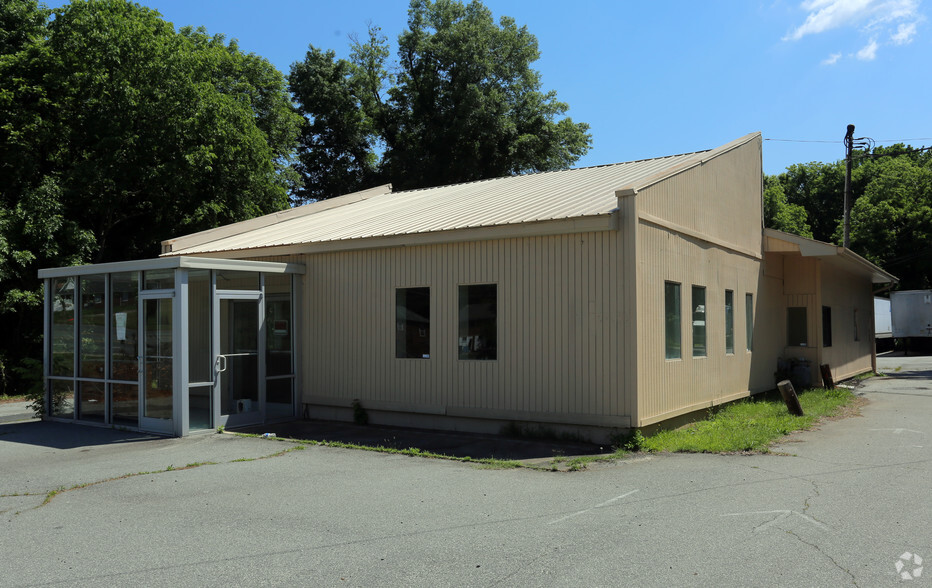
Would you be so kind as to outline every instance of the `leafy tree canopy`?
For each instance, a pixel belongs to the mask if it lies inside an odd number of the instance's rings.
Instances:
[[[875,149],[873,153],[855,152],[853,159],[851,189],[853,200],[850,235],[852,250],[900,278],[899,289],[924,289],[932,287],[932,152],[898,144]],[[765,226],[838,244],[843,242],[844,160],[831,163],[814,163],[791,165],[785,173],[764,177],[764,206]]]
[[[160,240],[285,208],[298,176],[290,166],[302,120],[293,108],[283,75],[264,58],[242,52],[235,43],[197,28],[177,31],[155,11],[124,0],[75,0],[52,12],[34,0],[5,0],[0,3],[0,292],[0,331],[7,334],[0,342],[0,385],[4,374],[4,356],[36,355],[41,319],[38,268],[79,263],[113,261],[158,255]]]
[[[822,241],[831,241],[838,219],[843,215],[843,203],[845,168],[844,161],[830,163],[813,162],[790,165],[785,172],[776,176],[776,181],[783,189],[788,204],[802,206],[807,213],[812,238]]]
[[[109,261],[157,254],[160,239],[285,208],[295,175],[288,165],[301,119],[293,110],[282,75],[265,59],[241,52],[235,43],[188,27],[178,32],[155,11],[121,0],[75,1],[54,11],[54,18],[43,21],[43,32],[0,58],[0,188],[4,205],[14,206],[29,189],[52,181],[59,187],[64,215],[94,235],[94,261]],[[22,18],[22,6],[32,7],[34,15],[43,11],[35,2],[16,0],[3,6],[1,20]]]
[[[763,203],[765,226],[809,238],[813,237],[811,229],[807,221],[808,214],[802,205],[789,203],[783,186],[775,176],[766,176],[764,180]]]
[[[927,289],[932,287],[932,158],[927,153],[880,157],[863,163],[853,172],[852,183],[858,197],[851,212],[851,248],[900,278],[900,289]],[[836,233],[836,239],[841,239],[842,231],[840,225]]]
[[[297,193],[301,200],[324,199],[390,181],[396,189],[433,186],[527,172],[568,168],[589,150],[591,139],[587,125],[563,116],[569,108],[551,91],[542,91],[540,74],[530,66],[540,56],[536,37],[507,16],[495,23],[490,10],[477,0],[464,4],[455,0],[411,0],[407,28],[398,38],[397,64],[390,65],[388,39],[372,26],[365,41],[353,40],[350,59],[336,59],[335,53],[311,46],[304,60],[292,65],[288,84],[307,122],[303,130],[297,168],[304,178],[304,189]]]

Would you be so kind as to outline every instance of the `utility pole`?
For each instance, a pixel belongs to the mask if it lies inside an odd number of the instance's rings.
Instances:
[[[851,198],[851,174],[852,164],[853,136],[855,128],[854,124],[848,124],[844,141],[846,152],[846,168],[844,190],[843,243],[843,247],[847,249],[850,248],[850,220]]]
[[[855,139],[853,136],[855,128],[854,124],[848,124],[844,141],[846,152],[846,169],[844,189],[843,244],[844,248],[850,248],[850,214],[853,204],[853,200],[851,194],[851,176],[853,152],[855,148],[864,149],[868,151],[872,150],[874,144],[874,140],[867,137],[863,137]]]

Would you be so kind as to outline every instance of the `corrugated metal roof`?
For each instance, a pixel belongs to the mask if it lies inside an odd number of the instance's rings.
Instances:
[[[514,176],[438,187],[372,195],[364,199],[349,198],[346,205],[324,207],[318,212],[307,209],[308,214],[292,215],[256,228],[256,221],[236,233],[236,224],[227,227],[212,240],[210,230],[193,239],[183,237],[167,242],[172,244],[171,255],[184,255],[384,237],[574,218],[609,214],[617,205],[615,190],[639,186],[650,178],[699,162],[711,152],[704,151],[694,153],[601,166]]]

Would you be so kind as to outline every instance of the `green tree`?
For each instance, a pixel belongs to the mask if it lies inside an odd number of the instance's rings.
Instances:
[[[872,153],[856,151],[853,157],[851,192],[854,201],[851,216],[851,249],[900,278],[899,289],[922,289],[932,287],[932,152],[924,149],[918,150],[902,144],[876,148]],[[814,238],[839,244],[843,241],[844,160],[831,163],[814,163],[792,165],[782,174],[765,177],[764,190],[764,212],[766,225],[805,236],[806,222],[810,223]]]
[[[388,66],[389,44],[377,27],[371,27],[366,41],[353,40],[350,60],[336,59],[334,54],[311,46],[303,62],[293,64],[288,83],[308,122],[301,141],[299,170],[306,176],[305,189],[297,194],[303,200],[327,198],[383,182],[391,182],[396,189],[431,186],[527,172],[567,168],[587,152],[592,141],[587,125],[563,116],[569,108],[552,91],[542,92],[540,74],[530,66],[540,55],[536,37],[509,17],[501,17],[496,25],[490,10],[477,0],[464,4],[455,0],[411,0],[407,29],[398,38],[397,68]]]
[[[50,12],[44,5],[40,5],[36,0],[5,0],[0,7],[0,55],[8,55],[16,52],[35,39],[43,34],[46,21]]]
[[[851,249],[899,277],[901,289],[924,289],[932,287],[932,161],[927,154],[912,153],[895,156],[883,156],[862,164],[853,174],[852,182],[857,188],[860,195],[853,207],[851,218]],[[881,154],[897,153],[897,149],[877,150]]]
[[[122,0],[76,1],[57,11],[35,67],[55,109],[57,144],[50,146],[52,164],[62,171],[60,184],[71,215],[94,233],[97,249],[93,262],[157,255],[159,241],[175,234],[191,232],[285,208],[291,171],[285,164],[292,151],[300,119],[292,110],[282,76],[266,60],[240,52],[236,44],[188,27],[179,33],[156,12]]]
[[[788,204],[802,206],[807,213],[812,238],[827,242],[831,242],[837,226],[843,215],[845,165],[841,160],[833,163],[812,162],[804,164],[796,164],[789,166],[785,172],[777,175],[776,180],[782,187]]]
[[[771,228],[812,239],[812,232],[807,221],[807,212],[803,206],[796,204],[789,204],[783,186],[775,176],[765,176],[763,196],[764,222],[765,227]]]
[[[303,179],[303,186],[297,193],[298,199],[303,201],[323,199],[348,193],[380,183],[381,175],[377,168],[377,158],[375,153],[376,135],[375,126],[363,111],[357,98],[360,89],[354,85],[357,69],[351,61],[335,59],[334,51],[324,51],[311,47],[304,60],[291,65],[290,88],[299,100],[298,111],[307,118],[300,136],[301,150],[294,167]]]
[[[291,167],[302,117],[294,110],[283,75],[262,57],[243,53],[235,43],[188,27],[177,32],[154,11],[124,0],[76,0],[51,12],[33,0],[0,1],[0,219],[0,362],[16,363],[18,358],[41,355],[35,343],[41,331],[39,284],[35,272],[41,267],[131,259],[159,254],[160,240],[285,208],[299,178]]]

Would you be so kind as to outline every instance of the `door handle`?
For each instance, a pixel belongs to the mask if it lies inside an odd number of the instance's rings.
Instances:
[[[226,371],[227,367],[227,363],[225,355],[218,355],[215,361],[215,370],[218,374]]]

